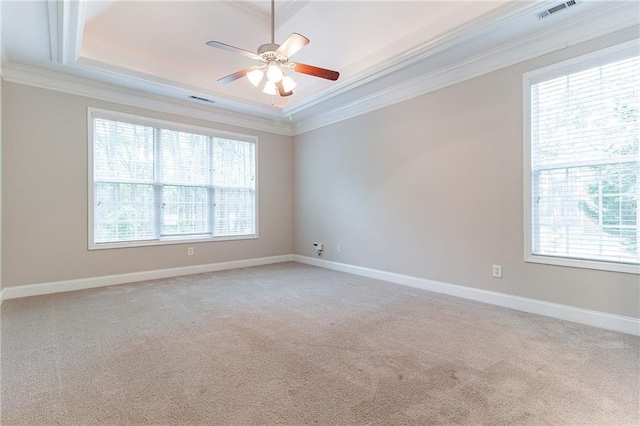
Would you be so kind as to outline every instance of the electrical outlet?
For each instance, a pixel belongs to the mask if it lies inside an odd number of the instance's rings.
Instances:
[[[502,278],[502,265],[496,265],[494,264],[492,268],[492,271],[493,277],[500,278]]]
[[[189,256],[193,256],[194,254],[194,248],[192,247],[188,247],[187,251],[187,255]]]
[[[337,245],[336,247],[336,251],[337,253],[341,253],[341,245]]]

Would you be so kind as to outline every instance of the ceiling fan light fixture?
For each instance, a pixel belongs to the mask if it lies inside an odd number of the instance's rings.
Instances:
[[[270,95],[280,94],[281,98],[293,95],[293,89],[298,85],[291,78],[285,75],[281,67],[286,67],[287,70],[333,81],[338,80],[339,72],[301,63],[290,63],[290,57],[308,44],[310,40],[303,35],[294,32],[281,44],[275,44],[275,0],[271,0],[271,43],[263,44],[258,48],[257,54],[217,41],[206,41],[207,46],[235,53],[261,62],[261,65],[243,69],[232,74],[218,79],[218,82],[224,84],[232,82],[246,76],[255,87],[259,87],[266,77],[266,81],[263,87],[263,92]]]
[[[275,84],[281,81],[283,77],[283,73],[278,64],[269,64],[269,65],[267,73],[267,77],[269,81]]]
[[[248,73],[247,76],[252,85],[256,87],[259,85],[262,80],[264,76],[264,72],[262,70],[258,69],[254,69],[254,70]]]
[[[270,80],[268,80],[265,84],[263,91],[263,93],[270,95],[276,95],[277,93],[276,87],[276,83]]]
[[[288,76],[283,76],[282,81],[283,87],[285,92],[291,92],[297,85],[297,84],[292,78]]]

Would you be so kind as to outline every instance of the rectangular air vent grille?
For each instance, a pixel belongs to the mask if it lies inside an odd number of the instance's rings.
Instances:
[[[564,10],[570,7],[575,6],[578,2],[578,0],[571,0],[564,2],[557,5],[548,9],[546,9],[538,13],[537,14],[538,19],[542,19],[547,17],[562,10]]]
[[[209,99],[204,98],[196,96],[189,96],[189,98],[194,100],[211,103],[214,103],[214,101]]]

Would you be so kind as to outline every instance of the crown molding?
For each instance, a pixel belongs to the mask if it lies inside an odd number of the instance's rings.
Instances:
[[[63,28],[62,19],[63,14],[59,13],[58,2],[55,0],[47,0],[47,7],[49,26],[50,60],[56,62],[61,62],[61,51],[60,47],[61,45],[62,33],[61,29]]]
[[[55,62],[65,65],[74,63],[79,58],[80,54],[85,21],[86,5],[86,0],[47,0],[47,7],[49,24],[50,46],[50,59]]]
[[[192,95],[211,100],[215,107],[229,111],[242,113],[275,120],[282,120],[282,114],[280,109],[261,104],[227,96],[222,96],[204,92],[199,88],[162,79],[142,73],[135,72],[88,59],[80,58],[75,64],[67,64],[67,68],[77,71],[79,76],[91,74],[91,79],[95,79],[95,74],[99,73],[105,83],[156,94],[179,100],[189,100]]]
[[[65,39],[67,43],[65,51],[64,63],[73,63],[77,61],[80,56],[83,38],[85,22],[87,0],[64,0],[65,7],[69,9],[69,17],[65,31],[67,34]]]
[[[306,5],[310,3],[310,0],[291,0],[280,5],[280,6],[276,3],[275,15],[276,14],[275,18],[276,28],[279,28],[306,6]]]
[[[5,64],[3,79],[8,82],[22,84],[55,91],[111,102],[168,113],[249,129],[290,136],[292,135],[292,125],[268,118],[257,117],[230,111],[206,105],[201,105],[164,96],[156,95],[143,91],[105,83],[32,67],[11,63]]]
[[[242,127],[284,135],[296,135],[376,110],[502,68],[628,27],[639,24],[638,5],[630,2],[611,2],[546,28],[473,56],[460,58],[443,64],[434,59],[434,54],[445,51],[463,51],[465,42],[506,25],[517,25],[517,19],[540,10],[549,2],[529,3],[504,6],[427,44],[403,53],[392,60],[370,70],[362,78],[349,80],[318,96],[309,98],[309,102],[280,109],[217,96],[189,87],[82,58],[70,62],[53,64],[69,74],[11,63],[3,48],[1,72],[5,80],[68,93]],[[68,23],[60,26],[57,31],[68,34],[66,38],[52,31],[52,56],[58,48],[58,59],[70,58],[78,53],[68,46],[78,44],[81,34],[71,21],[80,23],[84,16],[78,1],[64,0],[62,4],[67,4]],[[198,103],[187,98],[192,95],[213,99],[215,104]],[[61,5],[51,0],[56,6],[56,18],[60,18]],[[406,76],[404,81],[399,81],[402,72]],[[357,92],[365,95],[354,99]],[[49,3],[50,12],[54,7]]]
[[[309,3],[309,0],[289,0],[291,1],[280,2],[280,4],[276,1],[275,10],[275,18],[276,29],[280,28],[283,25]],[[249,2],[240,0],[227,2],[227,4],[243,12],[263,20],[266,22],[270,22],[271,14],[270,8],[266,10],[256,6]]]
[[[270,11],[266,11],[263,9],[254,5],[253,5],[246,1],[239,0],[237,1],[229,1],[225,3],[225,4],[234,8],[239,11],[251,16],[256,17],[267,22],[270,20]]]
[[[425,59],[437,53],[454,47],[462,43],[526,15],[543,9],[546,5],[555,2],[551,0],[546,0],[541,2],[518,2],[507,4],[450,31],[435,39],[393,57],[371,68],[364,73],[334,85],[330,88],[317,94],[306,97],[302,101],[286,106],[283,110],[284,116],[294,116],[299,113],[339,95],[345,93]]]
[[[607,12],[607,20],[602,17],[603,9],[598,9],[572,20],[562,23],[551,29],[541,30],[480,54],[389,87],[353,101],[344,103],[340,107],[331,109],[327,112],[320,111],[309,118],[294,120],[293,134],[297,135],[358,116],[397,103],[503,68],[611,33],[640,24],[640,19],[637,15],[637,6],[631,3],[619,4],[612,3],[604,7]]]

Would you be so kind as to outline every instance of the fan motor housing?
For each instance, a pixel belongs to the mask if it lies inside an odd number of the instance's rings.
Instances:
[[[277,44],[270,43],[261,45],[258,49],[258,54],[264,61],[268,63],[272,62],[276,62],[282,65],[284,65],[288,62],[288,58],[280,54],[276,53],[277,49],[281,46]]]
[[[258,54],[261,55],[265,53],[275,52],[280,46],[281,45],[276,44],[268,43],[261,45],[258,49]]]

